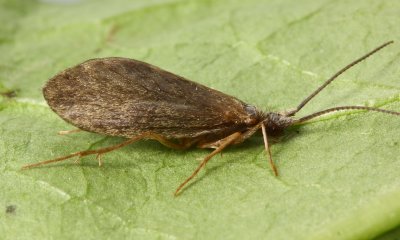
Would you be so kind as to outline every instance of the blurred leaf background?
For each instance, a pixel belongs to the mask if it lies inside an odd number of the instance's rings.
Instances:
[[[366,105],[400,111],[400,28],[399,1],[256,0],[149,0],[145,1],[45,0],[0,0],[0,239],[374,239],[399,239],[400,211],[400,195],[399,118],[378,113],[352,112],[333,114],[288,132],[288,137],[272,145],[272,152],[281,174],[278,178],[273,176],[267,163],[260,135],[239,146],[230,148],[222,155],[215,157],[181,196],[174,198],[173,191],[191,173],[208,150],[177,151],[166,148],[154,141],[143,141],[106,155],[104,167],[99,168],[93,157],[82,158],[80,166],[67,162],[26,171],[19,170],[24,164],[49,159],[80,150],[97,148],[118,143],[121,139],[86,132],[62,136],[55,134],[60,130],[74,129],[49,109],[41,95],[41,88],[47,80],[61,70],[91,58],[113,56],[122,56],[146,61],[180,75],[237,97],[266,111],[280,111],[293,107],[337,70],[383,42],[390,40],[397,42],[349,71],[306,106],[298,116],[338,105]]]

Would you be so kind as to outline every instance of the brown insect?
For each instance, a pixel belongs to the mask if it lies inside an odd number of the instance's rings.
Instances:
[[[186,149],[192,146],[216,149],[207,155],[195,170],[175,191],[175,196],[204,167],[211,158],[230,145],[239,144],[261,129],[266,152],[268,153],[270,165],[276,177],[279,173],[273,162],[267,137],[281,134],[284,129],[295,124],[300,124],[317,117],[332,112],[344,110],[360,110],[375,111],[400,116],[400,112],[362,106],[343,106],[331,108],[308,115],[299,119],[292,117],[323,89],[341,74],[351,67],[393,42],[393,40],[382,45],[343,68],[299,104],[295,109],[283,112],[262,112],[255,107],[245,103],[236,98],[191,81],[146,63],[126,58],[112,58],[92,59],[61,72],[49,80],[43,89],[44,96],[52,110],[65,120],[82,130],[113,136],[121,136],[129,139],[117,145],[98,149],[82,151],[54,159],[23,166],[24,169],[61,161],[77,156],[82,157],[87,155],[96,154],[100,165],[102,165],[101,155],[142,139],[153,139],[168,147],[176,149]],[[60,132],[64,134],[79,130]]]

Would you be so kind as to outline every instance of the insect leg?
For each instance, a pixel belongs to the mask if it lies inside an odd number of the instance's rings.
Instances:
[[[241,136],[236,139],[235,140],[232,144],[239,144],[243,142],[248,138],[252,136],[255,132],[261,128],[261,124],[259,124],[242,133]],[[220,139],[219,141],[203,143],[197,146],[200,148],[211,148],[216,149],[226,140],[224,139]]]
[[[278,172],[276,167],[272,159],[272,156],[269,145],[268,140],[266,129],[266,127],[264,123],[261,126],[263,137],[265,148],[265,149],[269,156],[269,160],[270,166],[273,171],[276,177],[277,175],[278,177]]]
[[[160,135],[152,133],[148,133],[147,135],[143,137],[143,138],[155,140],[159,142],[163,145],[170,148],[179,150],[183,150],[189,148],[194,142],[175,143]],[[102,154],[119,148],[125,146],[125,145],[124,142],[123,143],[113,146],[109,147],[109,150],[102,152],[97,153],[96,159],[98,160],[99,166],[100,168],[103,164],[102,160],[101,158]],[[126,144],[127,145],[133,142],[130,142]],[[137,141],[141,139],[143,139],[141,138],[136,140]],[[123,144],[124,144],[123,146],[119,146]],[[97,150],[101,150],[103,149],[99,149]],[[81,157],[81,156],[82,155],[78,156]],[[94,154],[96,153],[91,153]]]
[[[76,152],[68,155],[53,159],[40,162],[26,165],[21,168],[23,169],[27,169],[35,167],[65,160],[76,156],[80,158],[81,157],[89,155],[96,154],[99,161],[99,165],[101,165],[101,162],[100,155],[123,147],[130,144],[142,139],[146,138],[152,135],[152,133],[144,133],[137,136],[127,140],[119,144],[94,150],[88,150]]]
[[[256,132],[260,129],[263,123],[259,124],[251,128],[242,134],[240,138],[236,139],[233,144],[239,144],[246,140],[246,139],[250,137]]]
[[[241,137],[243,135],[239,132],[236,132],[221,140],[220,139],[221,143],[218,148],[217,148],[203,159],[203,160],[191,175],[177,188],[174,194],[176,196],[177,196],[183,187],[198,174],[198,173],[207,163],[212,157],[220,152],[226,147],[230,145],[237,139]]]

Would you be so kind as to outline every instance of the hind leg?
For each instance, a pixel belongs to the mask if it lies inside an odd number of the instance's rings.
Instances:
[[[102,166],[101,156],[106,153],[123,147],[133,143],[142,139],[151,139],[159,141],[162,144],[168,147],[176,149],[185,149],[189,147],[195,143],[195,141],[183,141],[180,143],[175,143],[167,139],[160,135],[152,133],[143,133],[139,135],[129,139],[121,143],[111,146],[97,149],[93,150],[86,150],[77,152],[64,156],[57,158],[36,163],[26,165],[21,168],[26,169],[35,167],[52,163],[57,162],[63,161],[70,158],[77,157],[81,158],[81,157],[89,155],[97,155],[96,158],[99,162],[99,166]]]

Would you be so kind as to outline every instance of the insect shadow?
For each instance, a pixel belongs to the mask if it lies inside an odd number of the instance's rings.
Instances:
[[[101,156],[105,153],[124,147],[139,140],[148,139],[155,140],[170,148],[183,150],[194,146],[200,148],[210,148],[214,150],[205,157],[191,175],[179,185],[175,192],[176,196],[193,179],[212,157],[216,155],[229,146],[242,143],[257,132],[261,132],[265,148],[273,174],[278,175],[278,171],[273,161],[270,146],[271,139],[283,135],[288,128],[301,125],[311,120],[326,114],[339,111],[371,111],[400,116],[400,112],[365,106],[341,106],[330,108],[310,114],[300,118],[295,118],[296,114],[312,99],[335,79],[347,70],[393,42],[389,41],[378,47],[344,67],[327,80],[300,103],[296,108],[280,112],[265,112],[236,98],[194,82],[144,62],[131,59],[114,57],[89,60],[61,72],[49,80],[43,88],[43,94],[50,108],[63,119],[77,127],[77,130],[67,131],[62,131],[61,135],[83,130],[110,136],[120,136],[128,139],[113,146],[81,151],[57,158],[27,165],[22,168],[25,169],[65,160],[70,158],[91,155],[96,155],[99,165],[102,165]]]
[[[19,91],[20,90],[9,90],[5,91],[1,91],[0,93],[0,96],[2,96],[8,99],[15,98],[17,95]]]

